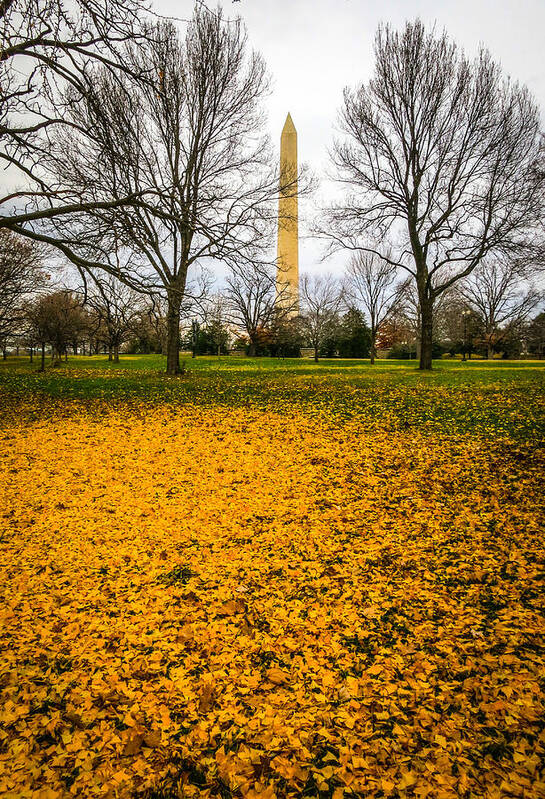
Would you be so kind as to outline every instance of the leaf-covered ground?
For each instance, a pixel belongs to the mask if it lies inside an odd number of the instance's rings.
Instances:
[[[380,419],[312,411],[296,400],[277,413],[266,403],[234,407],[193,404],[59,399],[43,393],[30,398],[4,394],[4,430],[1,434],[0,795],[7,797],[301,797],[544,797],[545,714],[543,452],[531,438],[417,425],[408,404],[405,425],[384,400]],[[513,397],[499,384],[493,389],[507,416]]]
[[[186,374],[176,380],[164,374],[166,362],[163,356],[123,356],[118,364],[107,361],[104,356],[71,358],[59,368],[49,368],[42,374],[24,358],[0,361],[0,395],[9,398],[10,407],[32,399],[35,414],[47,413],[51,399],[59,406],[70,400],[102,402],[110,408],[135,401],[138,406],[188,405],[214,409],[253,408],[286,414],[296,411],[315,418],[334,420],[358,419],[365,428],[424,429],[432,433],[466,434],[492,438],[508,436],[520,440],[537,437],[545,442],[545,361],[436,361],[432,373],[419,372],[414,361],[380,360],[372,369],[367,361],[323,359],[317,364],[305,359],[240,358],[234,357],[185,359]]]

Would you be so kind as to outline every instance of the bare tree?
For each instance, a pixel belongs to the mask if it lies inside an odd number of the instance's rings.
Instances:
[[[397,302],[391,313],[398,317],[398,321],[405,330],[408,344],[412,340],[415,345],[416,357],[420,358],[421,346],[421,335],[422,329],[420,304],[417,286],[410,278],[399,284]],[[446,317],[453,302],[460,302],[455,287],[451,287],[440,294],[435,300],[433,312],[432,342],[436,342],[443,334],[446,321]]]
[[[449,351],[453,357],[457,352],[462,352],[462,362],[471,359],[471,354],[482,342],[482,318],[475,310],[469,306],[459,291],[455,290],[441,295],[441,306],[434,316],[434,327],[439,329],[433,338],[438,339]]]
[[[444,33],[427,32],[419,20],[396,32],[388,26],[379,28],[375,44],[376,68],[370,83],[345,90],[340,122],[346,136],[335,144],[334,157],[340,181],[347,188],[344,200],[330,210],[328,224],[321,233],[331,236],[332,246],[369,250],[407,270],[414,280],[419,298],[421,337],[420,369],[431,369],[433,312],[436,299],[457,281],[470,274],[487,254],[502,249],[517,252],[524,247],[538,249],[542,244],[536,232],[542,219],[545,170],[539,168],[543,154],[537,106],[527,90],[504,76],[485,49],[471,62]]]
[[[122,344],[126,341],[136,322],[143,306],[143,298],[125,284],[108,274],[96,276],[92,285],[85,298],[85,306],[92,314],[95,321],[95,333],[108,347],[109,359],[119,363],[119,350]]]
[[[129,192],[152,195],[146,204],[94,210],[68,226],[56,224],[54,239],[82,269],[104,269],[133,285],[167,295],[167,373],[179,372],[178,341],[181,309],[190,271],[204,258],[243,261],[260,241],[270,221],[279,189],[278,172],[270,169],[270,152],[263,131],[263,115],[259,104],[268,86],[263,61],[257,53],[247,53],[246,36],[241,21],[224,21],[221,11],[211,12],[199,5],[182,42],[172,24],[160,22],[148,29],[147,46],[126,47],[126,62],[134,65],[131,76],[113,77],[102,69],[95,74],[94,95],[87,94],[85,105],[75,104],[73,114],[78,129],[95,131],[93,142],[75,135],[71,142],[59,142],[55,153],[61,181],[84,195],[97,186],[106,198],[125,197]],[[133,78],[147,67],[156,78],[153,84]]]
[[[342,306],[343,296],[339,282],[331,274],[311,276],[305,273],[301,281],[301,309],[300,324],[302,334],[307,338],[314,350],[314,361],[318,362],[320,348],[325,339],[332,334],[338,319],[338,313]]]
[[[191,343],[192,357],[196,358],[199,332],[203,324],[205,324],[214,302],[215,296],[212,291],[215,280],[213,274],[209,268],[203,266],[194,278],[187,281],[181,308],[182,323],[185,323],[185,329]]]
[[[229,312],[227,299],[224,294],[219,292],[211,296],[207,305],[204,323],[209,334],[215,346],[217,356],[220,357],[222,350],[227,348],[228,341],[230,334],[228,327],[229,321]]]
[[[145,354],[156,352],[163,354],[166,348],[166,302],[163,297],[156,295],[142,295],[136,317],[132,325],[131,343],[136,347],[136,351]]]
[[[44,252],[42,248],[7,230],[0,229],[0,342],[5,357],[5,346],[7,339],[21,331],[25,316],[25,306],[31,296],[41,288],[46,280],[46,275],[43,268]]]
[[[77,213],[93,207],[113,207],[139,199],[132,189],[124,196],[109,197],[79,193],[71,186],[60,184],[54,169],[55,141],[66,138],[76,127],[82,139],[93,140],[94,130],[79,127],[71,108],[92,91],[95,67],[98,63],[114,79],[121,72],[126,73],[131,69],[121,56],[124,42],[142,39],[141,19],[146,5],[138,0],[48,0],[3,0],[0,5],[0,155],[5,171],[4,190],[0,195],[0,227],[8,227],[21,233],[32,232],[37,221]],[[142,80],[147,72],[141,73]]]
[[[25,310],[26,327],[26,334],[32,346],[39,345],[41,348],[41,360],[40,371],[45,371],[45,347],[49,340],[48,333],[48,328],[49,314],[47,304],[42,300],[36,300],[28,305]]]
[[[290,318],[296,313],[298,300],[292,296],[293,292],[288,282],[282,283],[277,288],[277,266],[264,262],[240,264],[232,264],[226,278],[224,293],[228,308],[228,318],[231,325],[248,336],[249,344],[249,355],[254,358],[263,331]]]
[[[236,329],[242,331],[248,336],[250,357],[255,357],[258,345],[260,331],[271,323],[275,313],[275,277],[271,270],[259,267],[249,269],[245,268],[239,269],[235,264],[228,273],[225,283],[225,297],[227,301],[229,320]]]
[[[397,268],[388,261],[384,260],[374,253],[370,252],[360,252],[353,255],[348,266],[346,278],[346,291],[348,296],[358,307],[362,307],[369,317],[371,334],[370,362],[374,365],[376,352],[376,338],[380,327],[389,315],[399,306],[401,295]]]
[[[526,327],[525,331],[526,342],[530,353],[537,355],[538,359],[542,359],[545,353],[545,312],[541,311]]]
[[[543,293],[525,279],[525,270],[520,263],[509,257],[489,257],[482,261],[469,277],[460,286],[459,293],[464,300],[481,318],[484,339],[487,349],[487,357],[491,359],[495,348],[501,345],[502,341],[515,332],[520,331],[530,315],[543,299]]]

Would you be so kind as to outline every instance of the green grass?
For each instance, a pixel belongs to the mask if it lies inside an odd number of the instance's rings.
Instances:
[[[334,420],[357,416],[365,426],[403,429],[424,428],[452,435],[468,433],[486,437],[504,436],[527,440],[545,440],[545,410],[544,395],[545,361],[436,361],[432,373],[421,373],[413,361],[380,361],[372,368],[368,361],[323,359],[317,365],[308,360],[259,358],[207,357],[185,360],[186,374],[175,378],[166,376],[164,356],[145,356],[122,356],[119,364],[109,362],[105,356],[71,357],[67,363],[40,374],[36,360],[33,365],[25,358],[12,358],[0,363],[0,401],[12,408],[31,397],[37,409],[49,398],[58,402],[69,399],[83,401],[163,403],[234,407],[248,406],[286,413],[295,408]]]

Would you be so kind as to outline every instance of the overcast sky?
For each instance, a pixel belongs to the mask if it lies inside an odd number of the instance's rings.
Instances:
[[[299,159],[307,162],[319,175],[323,173],[344,86],[369,80],[373,69],[373,40],[378,23],[386,21],[399,28],[408,19],[419,17],[426,23],[446,30],[469,55],[475,54],[480,43],[484,44],[507,73],[530,88],[545,116],[545,0],[387,0],[252,0],[221,3],[230,16],[240,14],[246,23],[250,44],[264,56],[272,78],[272,93],[266,102],[269,118],[269,131],[277,143],[287,112],[291,112],[298,134]],[[153,8],[160,13],[181,18],[190,16],[193,3],[186,0],[155,0]],[[321,249],[310,241],[300,241],[300,270],[323,268],[316,263]],[[346,259],[340,258],[330,265],[337,271]],[[214,8],[215,0],[208,4]]]

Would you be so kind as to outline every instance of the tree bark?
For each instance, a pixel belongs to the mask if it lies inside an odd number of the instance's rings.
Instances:
[[[115,363],[119,363],[119,348],[116,344],[114,347],[114,361]]]
[[[30,347],[30,353],[29,351],[30,357],[30,361],[32,364],[33,360],[33,347]]]
[[[255,357],[256,355],[256,347],[255,343],[251,340],[250,340],[248,352],[248,356],[251,357]]]
[[[112,348],[109,344],[108,349],[108,361],[112,361],[113,359]]]
[[[419,370],[432,370],[432,353],[433,331],[433,300],[427,296],[424,300],[420,299],[421,330],[420,343],[420,355]]]
[[[372,329],[371,332],[371,337],[370,360],[370,365],[374,365],[375,361],[376,351],[376,330]]]
[[[493,357],[493,348],[491,342],[487,343],[487,359],[492,359]]]
[[[318,346],[315,346],[314,349],[314,359],[315,363],[318,363],[319,359],[319,351]]]
[[[180,313],[181,303],[179,297],[170,295],[168,299],[167,324],[167,374],[172,375],[176,375],[180,373],[179,351],[179,335]]]

